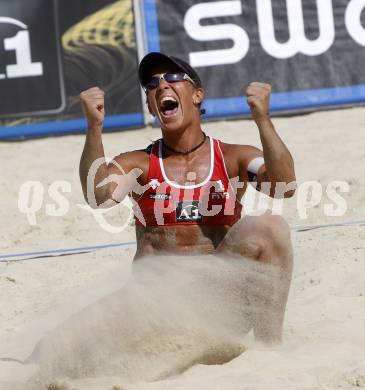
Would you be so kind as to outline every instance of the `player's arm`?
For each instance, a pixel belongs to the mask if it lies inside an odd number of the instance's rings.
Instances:
[[[109,163],[106,162],[102,138],[102,131],[105,114],[104,99],[104,93],[98,86],[85,91],[80,94],[80,98],[84,114],[87,120],[88,127],[84,147],[80,161],[79,170],[80,179],[85,200],[89,203],[91,207],[109,207],[122,200],[137,184],[137,177],[141,174],[142,170],[138,168],[138,159],[143,159],[143,156],[139,155],[137,151],[121,155],[114,159]]]
[[[250,84],[246,91],[247,101],[250,107],[252,116],[259,130],[263,151],[264,167],[257,172],[258,183],[263,187],[262,183],[267,182],[271,183],[270,192],[270,196],[285,197],[292,197],[295,191],[295,179],[296,181],[293,159],[288,149],[277,133],[270,117],[269,110],[269,105],[271,89],[270,85],[262,83],[255,82]],[[278,183],[282,183],[283,189],[277,186]],[[250,165],[250,161],[247,161],[249,170]],[[293,183],[290,187],[289,183]]]

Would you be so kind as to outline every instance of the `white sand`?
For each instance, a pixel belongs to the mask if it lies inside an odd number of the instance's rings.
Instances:
[[[287,309],[284,332],[284,344],[279,348],[264,348],[254,344],[251,333],[244,340],[246,351],[229,363],[221,365],[196,365],[183,374],[162,381],[129,385],[127,389],[237,389],[264,390],[314,389],[329,390],[365,388],[365,226],[327,228],[303,232],[292,232],[295,255],[295,267]],[[118,234],[106,233],[95,221],[91,214],[77,206],[83,199],[78,179],[78,164],[84,140],[83,135],[0,144],[3,166],[2,177],[0,253],[4,254],[128,241],[134,241],[134,226]],[[39,318],[47,318],[33,334],[49,329],[90,301],[115,289],[119,275],[122,284],[123,274],[127,275],[134,249],[133,245],[122,248],[103,250],[92,253],[0,264],[0,358],[6,352],[11,340],[17,339]],[[331,203],[325,193],[322,203],[308,211],[308,219],[301,219],[297,210],[297,197],[285,201],[284,214],[291,226],[320,223],[333,223],[365,219],[365,108],[357,108],[275,119],[276,127],[295,158],[298,183],[308,180],[320,181],[324,189],[332,180],[344,180],[350,184],[350,193],[342,194],[348,205],[347,213],[338,217],[329,217],[324,214],[324,203]],[[251,121],[221,122],[204,124],[207,134],[225,141],[260,145],[258,133]],[[104,135],[105,150],[110,157],[128,150],[145,147],[150,141],[159,138],[159,129],[149,129]],[[42,209],[36,214],[37,226],[30,226],[25,215],[18,210],[18,193],[21,185],[28,180],[40,181],[46,187]],[[56,180],[70,181],[72,192],[66,195],[70,204],[69,212],[65,216],[51,217],[45,213],[45,204],[53,202],[47,192],[49,185]],[[99,377],[71,382],[74,389],[111,390],[113,385],[123,386],[118,378]],[[0,362],[0,380],[11,380],[13,363]],[[14,357],[24,358],[34,344],[29,337],[22,350],[14,351]],[[117,226],[123,213],[113,209],[106,217],[110,223]],[[89,287],[94,285],[103,286],[104,290],[96,289],[93,297]],[[112,274],[113,278],[108,287],[103,281]],[[87,297],[79,292],[89,290]]]

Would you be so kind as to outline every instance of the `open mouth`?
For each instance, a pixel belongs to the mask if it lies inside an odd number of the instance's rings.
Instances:
[[[159,108],[161,113],[166,117],[172,116],[176,114],[178,110],[179,104],[177,100],[174,97],[170,96],[166,96],[161,99]]]

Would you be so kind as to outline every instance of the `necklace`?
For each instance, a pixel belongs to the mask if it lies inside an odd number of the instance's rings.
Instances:
[[[207,137],[205,133],[203,131],[203,136],[204,136],[203,140],[197,145],[191,149],[186,151],[179,151],[174,149],[170,147],[165,143],[163,139],[162,138],[162,143],[164,147],[168,150],[177,154],[184,155],[185,155],[189,154],[198,149],[204,144]]]

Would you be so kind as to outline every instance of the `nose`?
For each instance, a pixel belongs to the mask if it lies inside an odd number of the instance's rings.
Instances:
[[[168,82],[163,78],[161,79],[160,79],[158,88],[162,89],[166,89],[170,88],[170,86]]]

